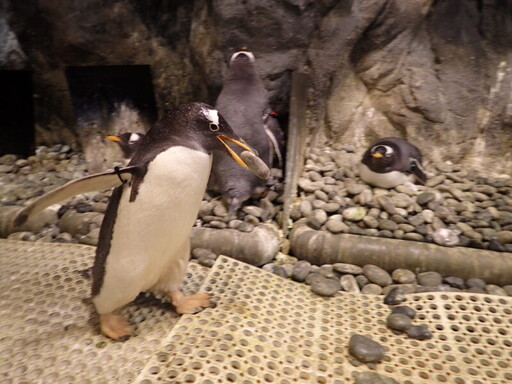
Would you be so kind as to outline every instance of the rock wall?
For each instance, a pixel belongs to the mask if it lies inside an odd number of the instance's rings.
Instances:
[[[479,166],[498,172],[512,173],[512,2],[505,0],[360,0],[356,1],[336,0],[197,0],[166,1],[120,0],[20,1],[8,0],[0,12],[0,38],[8,43],[0,47],[0,69],[33,69],[36,92],[36,114],[39,143],[66,142],[75,146],[79,145],[74,127],[74,118],[64,73],[65,67],[73,65],[151,64],[156,97],[161,109],[183,102],[197,100],[213,103],[220,90],[228,56],[243,46],[255,52],[257,67],[270,93],[273,106],[284,117],[288,112],[290,73],[297,70],[309,73],[311,80],[308,111],[309,139],[315,146],[339,141],[361,149],[377,138],[386,135],[397,135],[409,139],[421,148],[426,158],[434,161],[447,160]]]

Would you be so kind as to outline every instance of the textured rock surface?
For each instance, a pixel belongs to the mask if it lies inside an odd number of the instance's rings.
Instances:
[[[291,70],[309,71],[311,76],[309,115],[310,138],[315,134],[316,143],[343,142],[362,148],[379,136],[397,135],[405,136],[419,146],[426,158],[471,163],[501,172],[512,168],[511,138],[512,110],[509,106],[512,83],[511,56],[505,48],[512,45],[512,3],[504,1],[466,1],[434,2],[426,0],[375,0],[353,1],[329,0],[320,1],[302,0],[195,1],[151,2],[122,0],[107,4],[98,0],[64,2],[27,0],[23,2],[9,0],[2,5],[0,16],[0,37],[9,43],[0,49],[0,66],[10,69],[34,69],[39,143],[54,143],[63,139],[76,145],[76,136],[66,127],[73,126],[73,115],[64,73],[65,67],[73,65],[150,64],[159,107],[192,100],[212,102],[219,92],[228,56],[245,44],[256,54],[258,69],[265,82],[275,109],[286,116],[288,109]]]

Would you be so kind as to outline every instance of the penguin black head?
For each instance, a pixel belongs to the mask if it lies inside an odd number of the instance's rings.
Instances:
[[[422,156],[418,148],[404,139],[393,137],[386,137],[378,140],[372,144],[364,154],[361,162],[371,171],[378,174],[389,174],[395,170],[406,175],[414,175],[417,182],[424,183],[426,180],[426,176],[422,169]],[[378,180],[372,182],[365,180],[371,184],[380,186]]]
[[[144,137],[144,134],[140,133],[131,132],[127,132],[120,135],[107,136],[106,139],[117,143],[121,149],[125,158],[127,159],[131,157],[138,147],[142,138]]]
[[[203,103],[194,102],[181,105],[167,112],[165,116],[151,129],[140,143],[140,147],[131,163],[138,161],[138,157],[144,157],[145,147],[158,143],[157,146],[163,149],[175,145],[179,145],[184,146],[207,153],[211,153],[215,151],[227,151],[236,162],[243,167],[247,169],[247,165],[227,143],[231,143],[253,153],[254,152],[233,130],[227,122],[217,110],[211,106]]]

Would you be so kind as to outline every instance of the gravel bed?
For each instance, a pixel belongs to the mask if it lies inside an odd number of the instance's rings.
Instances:
[[[309,227],[334,233],[347,233],[436,243],[445,246],[463,246],[512,253],[512,180],[508,177],[485,177],[477,172],[464,169],[460,166],[445,163],[426,167],[431,173],[426,186],[399,186],[390,190],[370,187],[358,179],[357,164],[360,157],[347,146],[335,145],[332,149],[312,152],[308,155],[303,174],[299,181],[299,195],[291,209],[291,225],[298,220],[307,220]],[[418,272],[404,269],[397,269],[389,273],[374,265],[359,266],[341,263],[316,266],[287,254],[290,249],[286,239],[282,239],[281,251],[271,263],[265,264],[262,268],[283,277],[306,283],[319,295],[331,296],[341,291],[388,295],[395,288],[399,288],[397,294],[438,291],[462,291],[512,296],[512,286],[499,287],[477,279],[462,279],[455,276],[442,276],[436,272]],[[39,147],[35,155],[23,160],[11,154],[0,157],[0,214],[11,205],[22,205],[29,200],[69,181],[87,175],[83,154],[73,153],[67,145],[57,145],[50,148]],[[99,230],[111,192],[96,192],[77,196],[72,199],[22,232],[11,233],[7,238],[28,241],[72,242],[93,245],[97,244]],[[228,218],[226,210],[219,198],[206,194],[195,225],[220,229],[229,228],[249,233],[261,222],[275,222],[282,217],[282,175],[279,170],[271,169],[274,185],[264,198],[258,201],[249,201],[234,218]],[[192,251],[192,261],[210,267],[218,256],[206,249],[197,248]]]

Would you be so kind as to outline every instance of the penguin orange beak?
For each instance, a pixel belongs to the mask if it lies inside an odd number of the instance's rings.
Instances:
[[[218,135],[216,136],[226,148],[228,152],[238,164],[244,168],[248,168],[248,166],[229,146],[226,142],[227,141],[228,141],[237,145],[250,152],[254,153],[254,151],[246,144],[239,140],[234,139],[230,137],[223,135]]]
[[[117,136],[107,136],[106,139],[116,142],[120,142],[122,140]]]
[[[374,152],[376,153],[372,154],[372,157],[377,158],[381,158],[384,156],[379,152]]]

